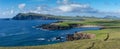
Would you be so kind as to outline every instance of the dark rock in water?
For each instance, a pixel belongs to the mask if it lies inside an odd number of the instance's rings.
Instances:
[[[59,36],[60,37],[56,37],[56,40],[61,40],[63,38]]]
[[[82,33],[76,33],[72,34],[68,34],[67,37],[67,41],[70,41],[82,39],[90,39],[95,38],[95,34]]]
[[[43,14],[31,13],[20,13],[18,14],[14,17],[11,19],[16,20],[59,20],[59,18],[52,17],[55,15]]]

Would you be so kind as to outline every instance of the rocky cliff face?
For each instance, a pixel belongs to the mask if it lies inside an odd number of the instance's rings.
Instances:
[[[45,24],[41,26],[37,26],[34,28],[40,28],[50,30],[64,30],[72,28],[73,27],[66,26],[62,26],[51,24]]]
[[[31,13],[20,13],[18,14],[14,17],[11,19],[16,20],[58,20],[60,18],[55,18],[51,16],[55,16],[53,15],[43,14]]]
[[[68,26],[64,26],[58,25],[56,23],[53,23],[49,24],[45,24],[38,26],[40,25],[34,27],[36,28],[40,28],[50,30],[65,30],[78,27],[82,26],[82,24],[68,24]]]
[[[96,37],[96,35],[95,34],[85,33],[76,32],[73,34],[68,34],[66,38],[67,41],[70,41],[83,39],[92,39]]]

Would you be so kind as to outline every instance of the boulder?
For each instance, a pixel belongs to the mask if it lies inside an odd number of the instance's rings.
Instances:
[[[72,34],[68,34],[67,37],[67,41],[70,41],[82,39],[90,39],[95,38],[96,35],[95,34],[85,33],[80,33],[79,32]]]
[[[74,36],[73,34],[67,34],[67,36],[66,40],[69,41],[73,41],[74,39],[73,35]]]
[[[95,34],[85,33],[74,33],[74,38],[81,39],[91,39],[95,37]]]

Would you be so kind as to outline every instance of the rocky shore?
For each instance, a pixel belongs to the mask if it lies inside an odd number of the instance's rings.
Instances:
[[[59,25],[56,23],[53,23],[49,24],[44,24],[40,26],[36,26],[35,28],[40,28],[50,30],[64,30],[73,28],[82,26],[82,24],[68,24],[68,26],[63,26]]]
[[[55,22],[56,23],[46,24],[35,26],[35,28],[40,28],[48,30],[64,30],[74,28],[87,27],[100,27],[100,29],[104,29],[105,27],[102,26],[90,25],[77,24],[68,24],[68,26],[62,26],[58,24]]]
[[[71,28],[72,27],[66,26],[62,26],[50,24],[44,24],[41,26],[37,26],[34,28],[40,28],[50,30],[63,30]]]

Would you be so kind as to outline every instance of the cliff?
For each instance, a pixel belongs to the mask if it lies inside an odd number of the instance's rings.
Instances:
[[[59,18],[52,17],[55,15],[43,14],[31,13],[20,13],[18,14],[11,19],[16,20],[58,20]]]

